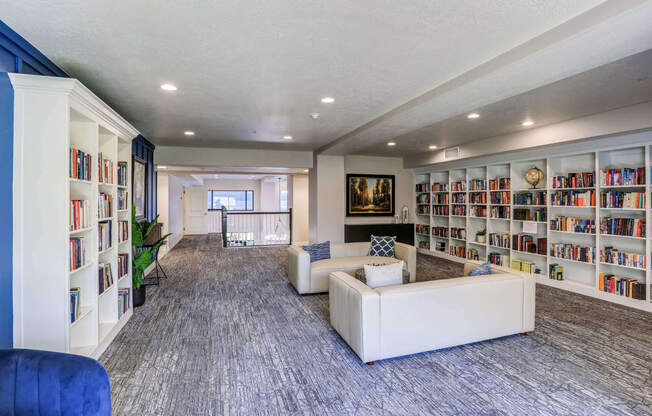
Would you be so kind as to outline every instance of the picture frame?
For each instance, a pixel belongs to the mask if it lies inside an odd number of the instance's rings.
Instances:
[[[136,218],[140,220],[144,219],[146,215],[147,205],[147,197],[146,199],[148,185],[147,180],[147,161],[136,156],[133,156],[132,161],[132,187],[133,203],[135,207]]]
[[[375,216],[386,216],[393,217],[395,214],[395,175],[371,174],[346,174],[346,217],[352,217]]]

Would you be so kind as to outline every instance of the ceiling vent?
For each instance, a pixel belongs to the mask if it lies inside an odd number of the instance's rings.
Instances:
[[[444,156],[445,160],[459,159],[460,155],[459,147],[455,147],[453,148],[449,148],[444,150]]]

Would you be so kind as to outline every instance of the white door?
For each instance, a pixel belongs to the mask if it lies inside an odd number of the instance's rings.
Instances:
[[[202,188],[189,187],[185,189],[184,207],[185,225],[185,234],[193,235],[194,234],[207,234],[209,231],[207,203],[207,192]]]

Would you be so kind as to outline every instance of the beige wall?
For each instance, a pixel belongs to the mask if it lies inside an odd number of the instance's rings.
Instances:
[[[157,176],[157,207],[159,216],[159,220],[163,225],[162,230],[163,234],[172,233],[165,244],[160,250],[160,257],[162,257],[178,243],[183,237],[183,217],[182,202],[183,184],[182,180],[174,175],[167,174],[160,171]]]
[[[292,210],[293,222],[292,220],[293,233],[292,238],[294,243],[307,243],[309,240],[309,183],[307,175],[293,175],[288,181],[288,198],[292,205]]]

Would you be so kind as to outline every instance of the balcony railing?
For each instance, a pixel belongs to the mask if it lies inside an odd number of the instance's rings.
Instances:
[[[224,247],[256,246],[265,245],[287,245],[291,243],[292,239],[292,210],[277,212],[228,211],[225,207],[222,207],[222,229],[223,243]]]

